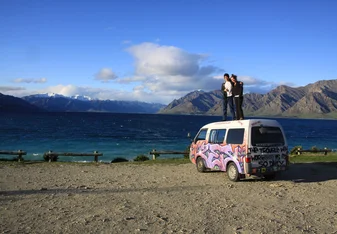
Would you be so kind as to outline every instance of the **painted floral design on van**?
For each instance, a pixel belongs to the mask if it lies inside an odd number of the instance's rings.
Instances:
[[[231,161],[235,162],[236,165],[240,173],[243,173],[244,170],[243,165],[244,160],[244,156],[246,156],[246,146],[245,142],[239,145],[235,144],[213,144],[209,143],[205,140],[201,140],[191,145],[190,149],[191,153],[190,158],[193,163],[196,163],[196,158],[200,156],[203,158],[207,168],[218,170],[226,171],[227,162]]]

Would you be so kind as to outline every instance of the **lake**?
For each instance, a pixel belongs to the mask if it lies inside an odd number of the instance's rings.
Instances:
[[[108,162],[117,157],[133,159],[138,155],[143,154],[149,156],[151,149],[184,151],[190,143],[190,139],[186,137],[189,132],[193,137],[202,126],[208,123],[222,120],[220,116],[169,115],[149,114],[127,114],[105,113],[61,113],[1,113],[0,120],[1,125],[0,132],[0,150],[16,151],[20,149],[28,152],[24,159],[35,160],[42,160],[43,153],[51,150],[55,152],[73,152],[90,153],[98,151],[104,154],[98,159]],[[298,145],[302,145],[305,150],[315,146],[323,148],[337,149],[337,120],[281,118],[273,118],[280,122],[285,131],[289,146],[289,150]],[[92,161],[94,157],[59,157],[63,161]],[[0,155],[0,158],[11,158],[14,156]],[[177,157],[177,155],[163,155],[159,157]]]

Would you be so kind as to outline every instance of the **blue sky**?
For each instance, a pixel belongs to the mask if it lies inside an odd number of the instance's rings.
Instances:
[[[204,0],[119,0],[104,1],[36,0],[0,0],[0,93],[19,97],[32,94],[52,92],[69,96],[79,94],[101,99],[124,100],[136,100],[148,102],[158,102],[166,104],[194,90],[201,89],[207,91],[219,89],[225,72],[237,74],[240,80],[244,81],[245,92],[265,93],[281,84],[297,87],[321,80],[337,79],[337,1],[329,0],[245,0],[232,1]]]

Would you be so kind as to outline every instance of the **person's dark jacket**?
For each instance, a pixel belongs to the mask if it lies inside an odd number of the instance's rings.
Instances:
[[[239,95],[241,98],[243,95],[243,84],[241,82],[237,81],[236,85],[233,84],[232,91],[233,96],[235,96]]]

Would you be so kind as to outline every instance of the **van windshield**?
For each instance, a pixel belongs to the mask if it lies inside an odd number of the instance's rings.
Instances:
[[[272,127],[258,126],[256,127],[252,127],[251,136],[251,142],[252,146],[281,146],[285,144],[283,135],[281,129],[278,127]]]

